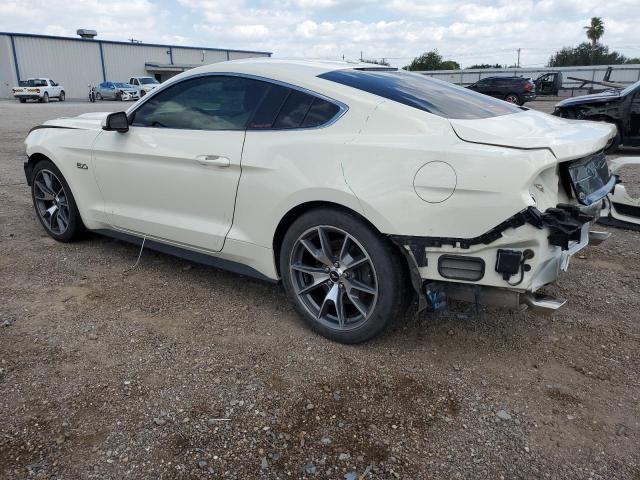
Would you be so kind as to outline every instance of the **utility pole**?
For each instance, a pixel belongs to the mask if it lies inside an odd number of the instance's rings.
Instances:
[[[361,50],[360,55],[360,60],[362,63],[363,59],[363,53]]]
[[[517,51],[517,68],[521,67],[520,66],[520,58],[521,48],[518,48]]]

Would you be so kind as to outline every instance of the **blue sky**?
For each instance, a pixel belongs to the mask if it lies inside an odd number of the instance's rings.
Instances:
[[[433,0],[428,2],[416,0],[389,0],[385,2],[362,0],[113,0],[107,2],[95,0],[1,0],[0,5],[0,31],[24,32],[74,36],[77,28],[89,28],[97,30],[101,39],[125,40],[133,37],[142,41],[215,47],[273,51],[276,57],[359,58],[361,50],[366,58],[385,58],[395,65],[402,66],[421,53],[436,48],[446,57],[457,61],[463,66],[479,63],[511,64],[515,62],[517,48],[521,48],[521,65],[526,66],[543,66],[553,52],[563,46],[574,45],[586,39],[583,28],[592,16],[603,16],[606,26],[604,43],[628,56],[640,57],[640,36],[636,34],[640,21],[640,0],[530,0],[506,1]],[[33,12],[49,12],[44,15],[34,15]]]

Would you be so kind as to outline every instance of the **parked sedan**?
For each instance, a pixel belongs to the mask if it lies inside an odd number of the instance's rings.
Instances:
[[[135,87],[126,83],[112,82],[104,82],[98,85],[96,89],[96,98],[99,100],[104,100],[108,99],[121,101],[125,100],[136,100],[140,98],[138,91]]]
[[[523,305],[552,312],[565,301],[541,296],[539,289],[552,282],[568,267],[569,258],[593,239],[600,241],[606,236],[589,232],[604,198],[616,182],[601,151],[616,131],[609,124],[590,122],[574,122],[532,111],[418,74],[373,65],[266,59],[246,59],[199,67],[170,79],[124,112],[88,114],[49,121],[31,131],[26,140],[28,159],[24,166],[39,221],[50,236],[62,242],[72,241],[85,228],[141,245],[272,282],[281,281],[289,299],[312,329],[336,341],[351,343],[369,340],[402,315],[414,294],[420,308],[439,308],[450,298],[517,308]]]
[[[536,88],[534,83],[530,78],[518,77],[514,76],[512,77],[486,77],[467,87],[472,90],[497,98],[502,99],[512,104],[522,105],[526,102],[535,100],[536,96]]]

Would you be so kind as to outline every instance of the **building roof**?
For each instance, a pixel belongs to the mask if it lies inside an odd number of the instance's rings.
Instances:
[[[200,50],[211,51],[233,52],[259,54],[272,56],[272,52],[222,48],[202,47],[178,45],[147,43],[137,43],[121,41],[96,39],[91,39],[75,37],[68,37],[36,34],[8,32],[0,32],[0,35],[4,35],[16,37],[26,37],[73,41],[88,43],[93,43],[114,44],[134,46],[144,46],[168,48],[176,48]]]

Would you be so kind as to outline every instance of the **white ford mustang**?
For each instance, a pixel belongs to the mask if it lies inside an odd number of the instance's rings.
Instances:
[[[365,341],[380,332],[405,310],[415,291],[421,307],[439,308],[449,298],[517,308],[525,304],[543,310],[554,310],[564,302],[534,292],[555,280],[572,255],[591,241],[601,241],[607,235],[589,230],[614,182],[602,151],[616,129],[604,123],[571,121],[532,111],[424,76],[374,65],[327,62],[248,59],[199,67],[170,79],[124,112],[89,114],[49,121],[31,131],[26,140],[28,159],[25,170],[38,218],[52,238],[69,242],[86,228],[172,254],[276,282],[281,280],[292,303],[311,327],[333,340],[351,343]]]

